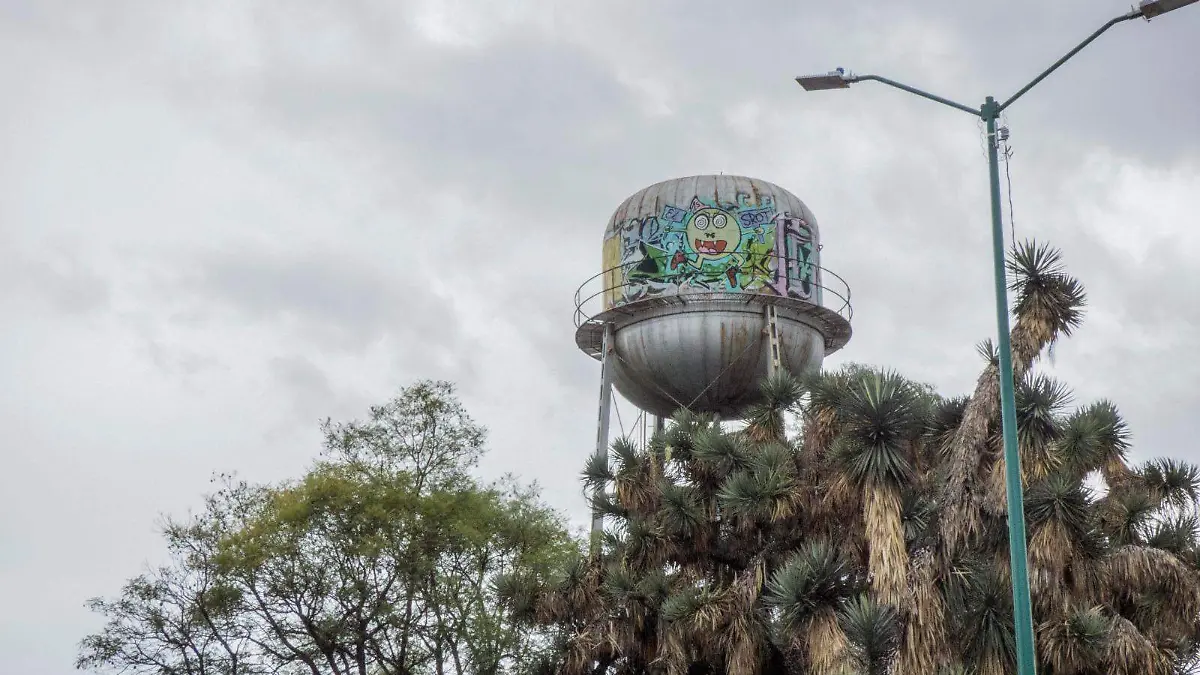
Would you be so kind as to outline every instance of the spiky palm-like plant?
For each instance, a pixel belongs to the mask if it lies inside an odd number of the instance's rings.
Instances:
[[[1015,246],[1009,257],[1010,290],[1015,292],[1014,319],[1011,338],[1014,379],[1022,381],[1042,351],[1071,334],[1081,322],[1086,296],[1079,281],[1065,272],[1059,251],[1031,241]],[[979,475],[1000,461],[1000,454],[991,442],[1000,412],[998,360],[994,358],[989,347],[987,362],[968,404],[950,451],[940,497],[943,507],[943,528],[949,553],[976,543],[974,539],[983,534],[982,496],[971,487],[977,484]]]
[[[915,486],[917,475],[914,467],[917,445],[928,422],[930,405],[914,385],[896,373],[867,372],[850,383],[837,406],[840,429],[830,457],[834,492],[850,490],[858,497],[863,520],[864,536],[868,553],[868,572],[872,588],[882,601],[892,605],[900,604],[906,585],[908,558],[901,510],[903,494]]]
[[[749,411],[746,428],[730,432],[709,416],[682,411],[643,448],[622,440],[614,444],[611,462],[596,457],[585,466],[584,479],[608,525],[600,550],[568,567],[557,579],[502,579],[499,590],[521,618],[560,629],[560,656],[541,667],[562,675],[1006,675],[1015,663],[996,369],[993,350],[985,347],[983,372],[971,397],[945,398],[891,371],[853,365],[799,382],[780,374],[764,383],[764,403]],[[1018,428],[1026,495],[1031,581],[1042,675],[1180,675],[1200,657],[1200,468],[1168,458],[1131,467],[1129,431],[1112,402],[1101,401],[1070,410],[1071,393],[1065,384],[1030,370],[1041,352],[1080,325],[1083,288],[1063,270],[1057,250],[1029,243],[1015,249],[1010,262],[1016,314],[1012,339],[1018,382]],[[796,412],[803,425],[798,438],[788,438],[785,415]]]

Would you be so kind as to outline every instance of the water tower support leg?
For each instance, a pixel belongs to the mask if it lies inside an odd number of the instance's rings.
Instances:
[[[601,360],[601,380],[596,450],[596,454],[603,456],[607,466],[608,456],[608,444],[612,395],[613,361],[615,357],[615,349],[612,324],[606,324],[602,339]],[[594,538],[603,530],[603,515],[594,510],[591,531]]]
[[[765,331],[768,342],[769,354],[768,375],[774,375],[781,367],[781,361],[779,335],[776,309],[774,305],[768,305],[765,314]]]

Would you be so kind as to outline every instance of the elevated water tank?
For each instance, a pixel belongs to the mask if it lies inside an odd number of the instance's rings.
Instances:
[[[819,369],[824,357],[846,345],[851,335],[850,289],[838,276],[820,266],[820,236],[815,217],[795,195],[769,182],[741,176],[705,175],[665,181],[636,192],[617,208],[604,233],[602,271],[582,286],[576,296],[576,345],[599,360],[607,325],[612,337],[611,362],[613,386],[628,400],[651,414],[666,416],[683,407],[735,419],[760,398],[759,385],[774,366],[799,374]],[[778,357],[772,358],[771,341],[778,345]]]

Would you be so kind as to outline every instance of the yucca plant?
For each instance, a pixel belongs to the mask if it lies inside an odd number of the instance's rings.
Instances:
[[[623,440],[585,465],[582,479],[607,527],[600,547],[553,578],[506,579],[499,590],[515,614],[563,635],[557,654],[537,667],[575,675],[1010,675],[1015,664],[1007,518],[995,350],[985,342],[981,374],[971,396],[946,397],[893,371],[853,364],[798,380],[779,373],[763,383],[763,402],[748,411],[746,427],[728,431],[711,416],[681,410],[644,448]],[[1065,271],[1059,251],[1031,242],[1014,249],[1009,266],[1016,318],[1011,335],[1017,381],[1019,451],[1025,480],[1029,562],[1040,671],[1044,675],[1182,675],[1200,656],[1200,469],[1175,459],[1160,459],[1130,466],[1130,431],[1111,401],[1085,402],[1074,410],[1070,388],[1034,368],[1041,353],[1081,325],[1083,287]],[[794,415],[802,423],[798,436],[789,438],[787,420]]]
[[[868,570],[872,588],[882,601],[894,605],[901,603],[906,583],[908,560],[902,517],[902,495],[916,484],[917,475],[915,469],[916,448],[928,423],[930,403],[913,384],[894,372],[867,372],[850,382],[838,405],[840,430],[833,445],[830,462],[833,475],[832,490],[858,493],[868,554]]]

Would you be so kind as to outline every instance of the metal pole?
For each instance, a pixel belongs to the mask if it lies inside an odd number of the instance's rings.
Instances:
[[[604,457],[605,466],[608,462],[608,445],[610,418],[612,403],[612,363],[615,349],[613,335],[613,327],[611,323],[606,323],[604,329],[601,350],[601,380],[596,449],[596,454]],[[593,509],[591,532],[593,536],[593,546],[599,546],[595,537],[603,531],[603,516],[598,510]],[[599,497],[604,487],[599,485],[595,497]]]
[[[990,187],[994,271],[999,357],[999,373],[1009,533],[1016,654],[1019,675],[1036,675],[1036,661],[1028,571],[1022,482],[1015,412],[1014,378],[1011,349],[1004,235],[1002,217],[996,129],[999,106],[990,95],[981,108],[981,115],[986,122]]]

